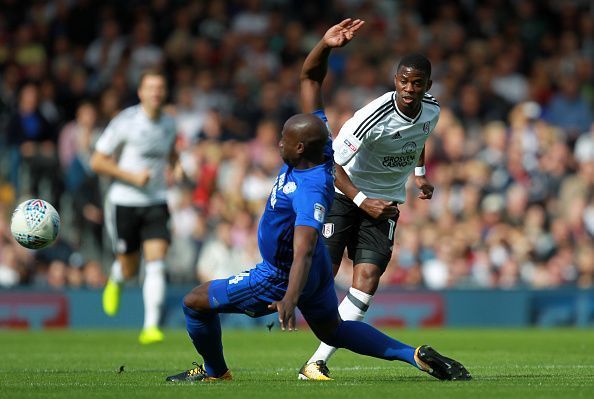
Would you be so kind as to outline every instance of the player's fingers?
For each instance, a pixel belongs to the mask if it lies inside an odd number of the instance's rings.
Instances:
[[[295,330],[295,314],[293,313],[289,315],[288,314],[287,320],[288,318],[288,327],[289,331],[291,331]]]
[[[268,308],[269,310],[276,311],[277,309],[277,302],[274,302],[270,304],[269,303]]]
[[[338,24],[341,28],[345,28],[349,26],[351,24],[352,18],[346,18]]]
[[[353,22],[349,28],[350,31],[354,33],[362,27],[365,21],[357,20]]]

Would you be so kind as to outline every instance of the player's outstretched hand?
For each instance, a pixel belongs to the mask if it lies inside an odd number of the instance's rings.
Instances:
[[[361,204],[361,208],[372,217],[375,219],[386,219],[395,217],[399,212],[398,206],[391,201],[370,198],[366,198]]]
[[[434,187],[428,180],[425,176],[418,176],[415,178],[415,182],[417,187],[420,191],[418,198],[423,199],[431,199],[434,191]]]
[[[295,325],[296,325],[295,318],[295,308],[296,306],[294,302],[284,297],[281,301],[276,301],[269,305],[267,309],[278,312],[278,317],[280,324],[281,330],[285,331],[287,328],[289,331],[296,330]]]
[[[323,38],[325,44],[332,48],[341,47],[345,45],[352,40],[355,34],[363,25],[364,21],[357,19],[354,20],[350,18],[348,18],[337,24],[328,29]]]

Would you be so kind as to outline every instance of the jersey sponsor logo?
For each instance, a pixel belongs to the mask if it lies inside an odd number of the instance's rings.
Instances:
[[[333,235],[334,231],[334,223],[326,223],[323,225],[322,234],[325,238],[329,238]]]
[[[411,165],[415,163],[415,157],[411,155],[407,156],[386,156],[383,158],[382,165],[385,167],[397,167],[402,168]]]
[[[324,221],[326,209],[325,208],[322,204],[316,203],[314,205],[314,219],[321,223]]]
[[[296,183],[291,181],[292,182],[288,182],[283,188],[283,193],[285,194],[289,194],[295,191],[297,187]]]
[[[386,156],[383,158],[382,165],[385,167],[397,167],[402,168],[411,165],[415,163],[416,153],[417,146],[415,142],[408,142],[401,148],[404,155],[400,156]]]
[[[395,140],[397,139],[401,139],[402,137],[399,131],[397,131],[393,136],[392,138]]]
[[[429,134],[430,130],[430,121],[428,121],[423,124],[423,131],[425,134]]]

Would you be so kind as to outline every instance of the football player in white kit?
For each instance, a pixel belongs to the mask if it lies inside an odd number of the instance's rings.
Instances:
[[[118,312],[121,292],[124,281],[133,277],[138,273],[142,251],[145,267],[145,279],[143,284],[144,314],[144,327],[139,337],[141,343],[146,344],[163,341],[164,337],[159,325],[165,294],[166,285],[164,261],[170,240],[170,233],[168,228],[169,214],[166,198],[167,191],[165,172],[168,165],[173,166],[177,160],[175,148],[176,129],[174,119],[163,113],[162,109],[167,95],[166,77],[160,71],[146,71],[141,77],[138,90],[139,104],[125,109],[111,121],[97,142],[90,166],[97,173],[113,178],[105,203],[105,223],[111,237],[116,258],[112,266],[111,273],[103,294],[103,307],[106,314],[113,317]]]
[[[427,92],[431,86],[431,64],[427,58],[418,54],[412,54],[401,58],[394,80],[396,90],[384,94],[359,110],[343,126],[333,143],[334,157],[336,165],[335,198],[322,232],[334,266],[335,275],[338,270],[345,248],[354,265],[352,285],[339,307],[340,315],[343,320],[362,320],[368,308],[392,254],[395,229],[399,214],[398,205],[404,203],[406,196],[405,183],[414,170],[416,187],[420,190],[419,199],[431,199],[434,188],[425,176],[425,142],[437,124],[440,112],[439,103]],[[299,379],[330,380],[327,361],[337,349],[322,343],[318,349],[300,370]]]

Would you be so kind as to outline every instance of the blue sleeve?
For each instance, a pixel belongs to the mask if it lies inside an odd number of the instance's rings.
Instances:
[[[328,205],[324,195],[320,190],[312,190],[302,189],[297,191],[292,203],[293,209],[296,213],[295,226],[309,226],[321,231],[328,209]]]
[[[328,140],[324,148],[324,155],[328,158],[333,158],[334,154],[334,152],[332,146],[332,133],[330,127],[328,123],[328,120],[323,109],[319,109],[311,113],[321,119],[325,124],[328,130]]]

